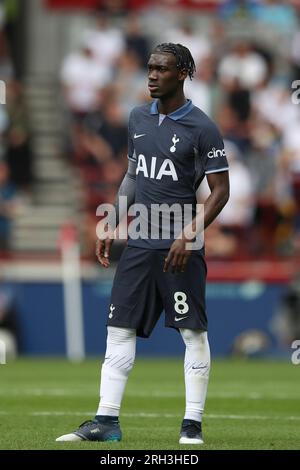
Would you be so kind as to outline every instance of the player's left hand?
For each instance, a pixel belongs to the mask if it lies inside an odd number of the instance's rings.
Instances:
[[[163,271],[167,272],[171,264],[171,272],[174,273],[184,272],[186,268],[187,263],[191,253],[191,251],[186,249],[186,240],[182,239],[177,239],[172,244],[167,257],[165,260]]]

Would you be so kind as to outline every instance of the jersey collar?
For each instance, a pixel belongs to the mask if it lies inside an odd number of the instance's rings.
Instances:
[[[186,103],[182,106],[173,112],[167,115],[167,117],[171,118],[171,119],[176,121],[183,118],[183,117],[191,111],[194,106],[191,100],[188,99]],[[150,112],[152,115],[159,114],[158,107],[158,100],[154,100],[151,105]]]

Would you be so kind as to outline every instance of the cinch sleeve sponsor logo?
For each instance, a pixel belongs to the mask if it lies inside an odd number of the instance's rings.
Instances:
[[[215,147],[207,154],[208,158],[212,158],[225,157],[226,155],[225,149],[216,149]]]

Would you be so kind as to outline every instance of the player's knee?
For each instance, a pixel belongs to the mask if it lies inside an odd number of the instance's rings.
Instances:
[[[104,363],[102,367],[110,373],[119,376],[127,376],[133,367],[135,359],[136,329],[109,327],[108,326],[107,346]]]
[[[207,350],[209,347],[208,341],[207,332],[202,330],[180,329],[180,332],[184,342],[187,348],[191,348],[195,349],[196,348],[202,350]]]
[[[135,329],[114,327],[108,326],[107,329],[108,333],[107,342],[112,344],[119,345],[123,343],[135,343],[136,339],[136,331]]]

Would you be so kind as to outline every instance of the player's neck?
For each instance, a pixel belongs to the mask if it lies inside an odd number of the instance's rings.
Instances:
[[[158,101],[158,110],[160,114],[164,114],[166,115],[171,113],[182,107],[187,101],[182,91],[181,95],[177,95],[173,97],[161,98]]]

